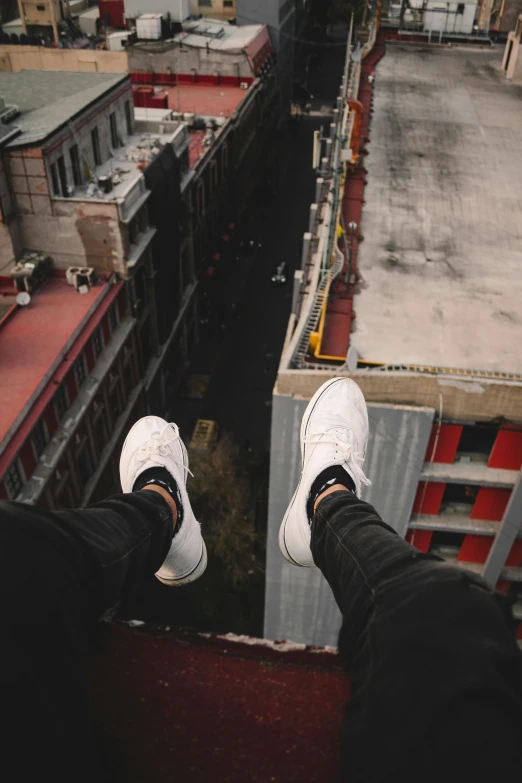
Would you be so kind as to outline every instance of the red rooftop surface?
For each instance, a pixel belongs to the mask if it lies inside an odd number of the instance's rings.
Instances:
[[[180,84],[176,86],[162,86],[162,93],[166,93],[168,109],[179,112],[191,112],[198,115],[217,117],[229,117],[234,112],[245,97],[248,92],[238,86],[226,85]],[[140,87],[146,87],[143,83]]]
[[[283,783],[332,783],[336,779],[340,746],[339,739],[343,713],[350,689],[349,678],[342,672],[338,655],[319,649],[315,650],[299,645],[297,650],[287,649],[290,645],[251,640],[246,643],[221,637],[199,638],[147,629],[147,633],[132,631],[113,625],[108,627],[96,651],[92,676],[95,719],[119,751],[123,763],[131,772],[132,780],[159,783],[176,780],[194,783],[269,783],[274,780]]]
[[[101,300],[107,296],[109,287],[105,282],[96,284],[85,294],[80,294],[61,277],[50,279],[32,295],[31,303],[25,307],[18,306],[13,313],[0,324],[0,390],[2,403],[0,407],[0,442],[4,443],[8,432],[40,386],[44,387],[51,379],[54,367],[64,349],[72,343],[84,325],[95,313]]]

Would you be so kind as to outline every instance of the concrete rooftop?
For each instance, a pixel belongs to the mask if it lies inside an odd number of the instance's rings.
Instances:
[[[389,364],[404,363],[522,373],[522,196],[522,88],[506,82],[500,70],[502,47],[488,50],[401,45],[390,45],[376,70],[374,113],[370,128],[369,155],[363,160],[368,172],[361,231],[365,238],[359,249],[359,268],[364,280],[355,301],[356,319],[352,342],[364,360]]]
[[[127,74],[27,70],[15,73],[9,72],[0,72],[0,94],[8,105],[14,104],[19,107],[21,114],[12,121],[22,132],[11,144],[12,147],[25,144],[35,144],[42,141],[84,109],[118,84],[129,78]]]

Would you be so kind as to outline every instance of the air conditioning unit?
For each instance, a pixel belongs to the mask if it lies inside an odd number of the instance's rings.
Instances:
[[[249,86],[247,82],[240,82],[240,88],[244,90],[248,90]]]
[[[17,291],[31,293],[39,287],[47,275],[48,267],[50,263],[50,258],[41,254],[28,252],[19,261],[15,263],[10,274],[11,278],[15,284]]]
[[[14,105],[6,105],[0,109],[0,120],[3,124],[7,124],[13,119],[19,115],[20,113],[19,107]]]
[[[68,284],[75,287],[79,293],[87,293],[96,280],[96,274],[94,268],[90,267],[69,267],[66,271],[66,279]]]

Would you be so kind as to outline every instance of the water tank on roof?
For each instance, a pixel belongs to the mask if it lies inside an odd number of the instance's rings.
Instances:
[[[189,126],[192,126],[194,123],[195,116],[193,112],[185,112],[183,115],[184,122]]]
[[[144,14],[136,19],[136,29],[138,38],[148,40],[160,40],[162,36],[162,14]]]
[[[171,16],[172,22],[180,23],[184,21],[189,17],[191,12],[190,5],[190,0],[171,0],[165,4]]]

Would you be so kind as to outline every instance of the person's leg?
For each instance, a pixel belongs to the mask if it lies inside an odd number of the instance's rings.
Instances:
[[[116,603],[127,587],[142,575],[152,574],[159,569],[168,553],[173,533],[173,516],[167,502],[156,492],[144,491],[112,499],[86,510],[57,512],[17,503],[0,502],[0,614],[2,626],[2,642],[0,646],[0,689],[3,720],[3,761],[8,769],[17,770],[12,779],[26,781],[37,772],[59,781],[69,778],[73,769],[75,779],[90,780],[95,773],[96,753],[91,736],[87,668],[90,633],[97,618]]]
[[[82,510],[54,512],[24,504],[1,502],[0,507],[0,612],[3,630],[0,659],[0,689],[3,719],[3,764],[17,771],[14,779],[24,781],[37,774],[56,781],[99,779],[100,770],[93,772],[96,762],[91,733],[87,671],[89,636],[97,618],[120,599],[127,589],[141,578],[155,573],[160,580],[173,586],[191,581],[203,572],[206,562],[206,551],[184,487],[189,460],[176,428],[152,416],[136,423],[125,443],[120,466],[122,485],[129,492]]]
[[[507,600],[490,590],[482,580],[412,548],[380,519],[374,508],[348,491],[336,491],[318,503],[312,526],[311,548],[315,562],[329,583],[344,618],[339,639],[340,653],[351,669],[353,694],[346,711],[342,735],[341,780],[376,781],[417,778],[422,769],[422,779],[458,771],[474,776],[485,769],[522,773],[522,656],[517,645]]]
[[[364,397],[355,383],[344,377],[328,380],[312,398],[303,417],[301,440],[303,467],[300,481],[281,524],[279,542],[282,553],[289,562],[305,567],[319,566],[329,583],[343,615],[339,646],[344,659],[351,664],[354,693],[347,707],[343,731],[341,777],[343,781],[426,780],[459,771],[474,774],[484,769],[522,772],[522,746],[517,737],[522,736],[522,662],[505,599],[495,594],[479,579],[433,557],[417,552],[386,525],[370,505],[358,499],[363,483],[369,483],[362,470],[368,436],[368,419]]]

